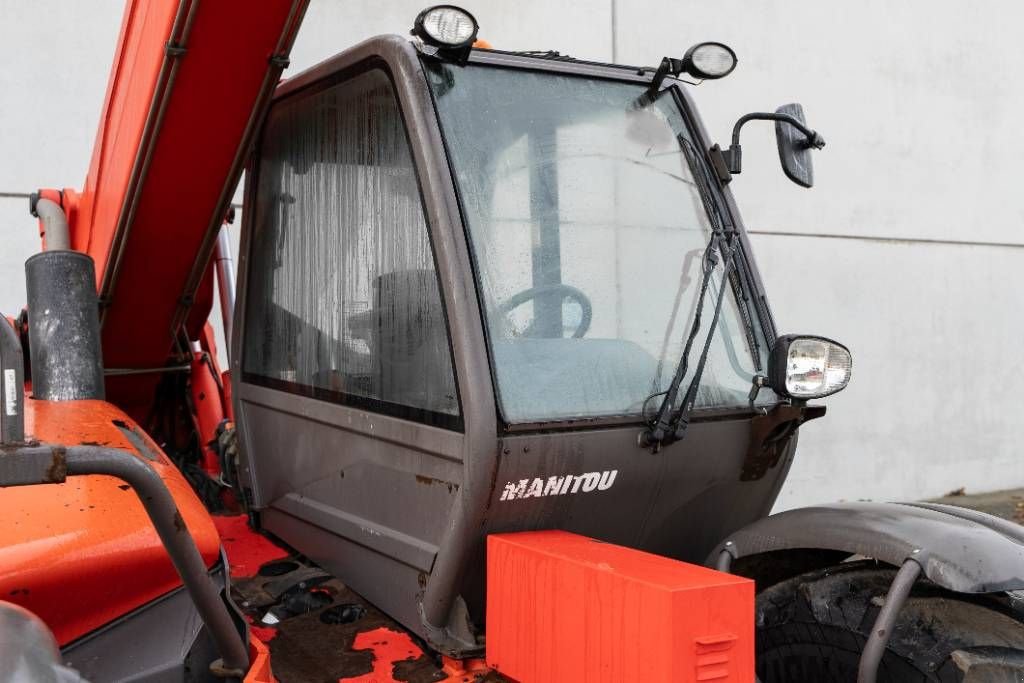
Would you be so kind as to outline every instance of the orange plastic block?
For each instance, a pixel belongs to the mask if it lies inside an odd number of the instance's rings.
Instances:
[[[487,571],[486,664],[521,683],[639,683],[707,681],[751,683],[754,679],[754,581],[558,530],[489,535],[487,545]]]

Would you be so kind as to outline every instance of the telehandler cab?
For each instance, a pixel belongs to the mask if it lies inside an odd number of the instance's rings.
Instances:
[[[1024,530],[984,514],[940,505],[844,503],[769,514],[794,457],[799,426],[826,411],[808,402],[841,391],[851,379],[851,353],[819,335],[779,335],[730,184],[742,168],[740,130],[749,121],[772,120],[784,173],[805,188],[813,184],[811,154],[825,144],[796,104],[740,117],[727,150],[712,142],[696,110],[694,81],[728,76],[738,62],[730,47],[709,41],[651,68],[589,62],[552,52],[505,52],[478,43],[476,19],[447,4],[426,9],[415,19],[412,37],[375,37],[279,84],[306,5],[302,0],[209,3],[129,0],[92,164],[83,190],[42,190],[32,198],[45,249],[27,260],[28,306],[0,328],[0,368],[5,407],[0,421],[0,649],[0,680],[250,681],[294,680],[754,680],[753,664],[742,653],[755,640],[759,681],[1009,681],[1024,678]],[[501,552],[543,548],[550,576],[577,567],[639,586],[652,571],[699,576],[711,587],[756,584],[756,597],[728,631],[673,644],[671,657],[647,658],[645,646],[674,622],[596,581],[579,594],[583,604],[531,603],[546,580],[542,571],[525,579],[494,559]],[[246,169],[236,305],[224,221],[242,170]],[[230,370],[221,373],[209,318],[216,284],[229,343]],[[611,637],[609,648],[539,623],[558,613]],[[541,661],[533,628],[578,646]],[[495,633],[521,588],[524,613],[515,637]],[[725,606],[699,601],[681,619],[714,622]]]

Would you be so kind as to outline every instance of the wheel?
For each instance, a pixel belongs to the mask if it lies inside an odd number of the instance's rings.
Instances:
[[[815,683],[856,681],[860,655],[896,570],[870,561],[857,561],[803,574],[760,591],[756,599],[756,642],[757,672],[761,683]],[[878,671],[878,683],[949,682],[964,681],[965,655],[953,653],[970,648],[984,648],[975,652],[1024,650],[1024,624],[1008,605],[993,597],[953,594],[921,578],[900,613]]]

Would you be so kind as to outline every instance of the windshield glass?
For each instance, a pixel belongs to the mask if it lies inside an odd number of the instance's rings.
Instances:
[[[704,250],[713,226],[679,137],[690,138],[679,108],[670,95],[645,103],[643,85],[477,65],[457,66],[433,61],[426,65],[465,214],[487,326],[493,367],[503,419],[512,423],[640,414],[646,398],[666,389],[676,368],[695,311]],[[699,389],[696,407],[746,406],[755,366],[741,309],[732,291],[728,290]],[[721,282],[719,268],[707,294],[702,341]],[[768,350],[758,321],[753,319],[761,359]],[[759,402],[772,401],[771,392],[762,390]],[[647,412],[657,409],[658,400],[650,401]]]

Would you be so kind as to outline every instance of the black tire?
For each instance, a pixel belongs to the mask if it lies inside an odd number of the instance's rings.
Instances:
[[[757,670],[761,683],[819,683],[856,681],[859,657],[896,570],[868,561],[852,562],[803,574],[760,591],[756,600],[756,636]],[[962,682],[964,674],[951,656],[957,650],[982,647],[1024,650],[1024,623],[996,599],[949,593],[922,579],[909,597],[894,628],[879,669],[878,683]]]

